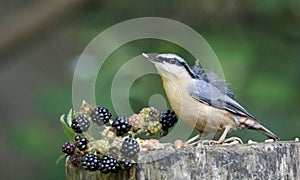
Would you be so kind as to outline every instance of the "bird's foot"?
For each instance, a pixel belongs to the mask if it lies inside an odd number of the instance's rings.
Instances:
[[[230,138],[223,140],[204,140],[198,143],[201,143],[201,145],[207,145],[222,144],[230,145],[235,144],[243,144],[243,142],[240,138],[236,137],[230,137]]]
[[[243,142],[240,138],[236,137],[231,137],[229,138],[224,140],[224,143],[229,144],[243,144]]]
[[[185,142],[185,144],[193,146],[194,145],[198,143],[199,143],[200,139],[200,134],[197,134],[197,135],[189,139]]]

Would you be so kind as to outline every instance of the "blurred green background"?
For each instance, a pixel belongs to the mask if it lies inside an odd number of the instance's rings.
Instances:
[[[113,2],[106,0],[99,1],[67,0],[61,1],[57,0],[39,1],[5,0],[0,2],[0,66],[0,99],[0,118],[1,124],[0,139],[1,143],[0,150],[0,179],[65,179],[63,163],[54,164],[61,153],[61,146],[66,140],[59,122],[59,117],[62,113],[66,113],[72,105],[72,77],[76,62],[81,53],[91,40],[103,30],[117,23],[133,18],[148,16],[164,17],[179,21],[198,31],[209,43],[216,53],[222,66],[226,79],[236,93],[236,99],[266,126],[273,131],[283,140],[290,140],[300,136],[300,124],[299,117],[300,97],[298,93],[300,86],[300,1],[294,0],[279,1],[267,0],[242,1],[238,0],[219,1],[182,1],[178,0],[168,1],[140,1],[134,0]],[[104,64],[103,69],[97,78],[96,91],[97,103],[106,107],[113,111],[110,95],[110,85],[115,73],[122,64],[143,52],[174,52],[187,59],[191,65],[194,61],[188,53],[176,45],[162,41],[149,39],[135,41],[125,45],[115,51]],[[147,75],[140,78],[133,84],[130,94],[131,105],[136,112],[148,105],[148,101],[152,94],[164,94],[160,78],[156,75]],[[230,134],[230,136],[237,135],[247,141],[249,138],[260,141],[266,138],[259,133],[248,130],[240,130]]]

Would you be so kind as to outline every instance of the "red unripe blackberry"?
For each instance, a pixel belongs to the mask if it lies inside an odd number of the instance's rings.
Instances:
[[[117,130],[116,131],[117,136],[121,136],[127,133],[131,128],[131,126],[132,126],[127,117],[118,117],[113,121],[112,126],[113,127]]]
[[[91,153],[87,153],[83,155],[81,160],[83,168],[86,170],[89,170],[94,171],[98,170],[98,169],[100,165],[100,158],[96,155]]]
[[[174,126],[174,124],[178,122],[178,119],[174,111],[169,109],[167,109],[163,110],[160,114],[160,117],[159,122],[162,124],[162,128],[165,132],[166,131],[173,126]]]
[[[74,144],[70,142],[67,142],[63,144],[62,147],[62,152],[66,153],[66,154],[70,155],[74,154],[75,150],[75,148],[76,148]]]
[[[116,173],[120,168],[119,164],[118,164],[116,159],[115,159],[111,156],[107,155],[109,156],[103,156],[103,157],[100,162],[101,162],[99,168],[99,170],[103,173],[110,173],[108,172]]]
[[[107,123],[111,117],[111,112],[110,114],[109,110],[104,107],[96,107],[96,108],[92,110],[90,114],[91,120],[95,123],[100,126],[102,126],[102,125]]]
[[[76,133],[80,133],[85,132],[87,131],[90,125],[90,123],[87,118],[83,115],[80,115],[78,116],[74,119],[72,121],[71,127]]]
[[[120,160],[119,163],[119,164],[122,168],[122,169],[126,170],[130,170],[133,166],[133,165],[130,160],[124,158]]]
[[[70,161],[75,167],[79,167],[81,163],[81,156],[78,155],[78,154],[74,154],[69,157]]]
[[[136,140],[128,138],[126,138],[122,144],[121,151],[120,151],[123,155],[123,156],[132,158],[133,157],[137,155],[137,154],[140,150],[139,144],[138,144]]]

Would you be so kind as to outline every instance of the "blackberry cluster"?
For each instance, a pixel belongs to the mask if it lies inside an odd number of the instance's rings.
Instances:
[[[76,137],[75,135],[76,147],[81,151],[83,151],[87,149],[88,140],[84,137],[81,137],[77,135]]]
[[[70,155],[74,154],[76,148],[74,144],[70,142],[67,142],[63,144],[62,147],[62,152],[67,154]]]
[[[91,120],[95,123],[100,126],[102,126],[102,125],[107,123],[111,117],[112,116],[108,109],[104,108],[106,107],[96,107],[95,110],[94,108],[90,114]]]
[[[130,160],[124,158],[120,160],[119,163],[122,168],[122,169],[126,170],[130,170],[133,166],[133,165]]]
[[[130,130],[132,126],[127,117],[118,117],[113,121],[112,126],[113,127],[117,130],[116,131],[117,136],[121,136],[125,134]]]
[[[129,157],[130,158],[135,157],[140,150],[139,144],[138,144],[136,140],[128,138],[126,138],[122,144],[121,152],[125,157]]]
[[[174,111],[169,109],[165,109],[165,110],[161,112],[159,121],[162,125],[162,129],[165,131],[166,131],[173,126],[174,126],[174,124],[178,122],[178,119]]]
[[[71,128],[77,133],[79,133],[86,132],[90,126],[90,123],[87,118],[83,115],[80,115],[78,116],[74,119],[72,121]]]
[[[124,170],[129,170],[134,166],[133,162],[137,155],[140,151],[140,147],[138,143],[135,139],[127,138],[124,139],[120,150],[119,146],[124,135],[126,135],[130,131],[129,137],[134,137],[140,133],[148,133],[145,135],[165,135],[168,131],[178,120],[174,112],[170,109],[166,109],[160,113],[158,110],[152,107],[144,108],[138,114],[134,114],[128,118],[122,116],[115,118],[111,125],[113,127],[102,127],[103,131],[101,134],[102,138],[99,140],[94,139],[93,137],[89,138],[90,144],[87,138],[82,135],[78,135],[78,133],[87,132],[90,126],[90,121],[100,126],[109,123],[112,115],[107,108],[101,106],[97,107],[86,104],[81,107],[80,115],[72,120],[71,127],[76,134],[75,138],[75,142],[67,142],[62,145],[62,152],[66,153],[69,157],[68,158],[75,167],[82,167],[86,170],[94,171],[98,170],[104,173],[114,173],[121,169]],[[67,117],[72,117],[74,112],[71,110]],[[86,137],[93,136],[93,134],[91,134]],[[119,157],[116,159],[113,157]]]
[[[115,160],[112,156],[106,155],[108,156],[103,156],[103,157],[100,161],[99,170],[103,173],[107,173],[111,172],[113,173],[117,172],[120,168],[120,167],[116,159]]]
[[[86,170],[97,171],[100,166],[100,158],[98,156],[91,153],[88,153],[84,154],[81,160],[83,168]]]

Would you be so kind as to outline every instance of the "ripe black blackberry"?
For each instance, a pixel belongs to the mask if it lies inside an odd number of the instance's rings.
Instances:
[[[105,174],[110,172],[115,173],[120,169],[119,163],[118,165],[116,158],[115,160],[112,156],[106,155],[108,156],[102,156],[104,157],[100,160],[100,164],[99,169],[102,173],[106,173]]]
[[[112,126],[113,127],[117,130],[116,131],[117,136],[121,136],[125,134],[130,130],[132,126],[127,117],[118,117],[113,121]]]
[[[97,125],[102,126],[102,125],[107,123],[111,117],[111,112],[110,114],[109,110],[104,107],[100,107],[102,106],[98,107],[97,107],[91,111],[90,116],[92,121],[97,124]]]
[[[90,125],[90,123],[87,118],[83,115],[80,115],[78,116],[74,119],[72,121],[71,127],[76,133],[80,133],[85,132],[87,131]]]
[[[81,159],[82,165],[85,170],[89,170],[94,171],[98,170],[98,169],[100,165],[100,158],[96,155],[91,153],[87,153],[83,155]]]
[[[173,126],[174,126],[174,124],[178,122],[178,119],[174,111],[169,109],[167,109],[163,110],[160,114],[160,117],[159,122],[162,124],[162,128],[165,132],[166,131]]]
[[[140,150],[139,144],[138,144],[136,140],[128,138],[126,138],[122,144],[122,147],[120,152],[126,157],[132,158],[133,157],[137,155],[137,154]]]
[[[133,166],[133,165],[130,160],[124,158],[120,160],[119,163],[122,168],[122,169],[126,170],[130,170]]]
[[[82,137],[78,135],[76,135],[75,138],[74,138],[76,142],[80,141],[80,140]]]
[[[67,154],[70,155],[74,154],[76,148],[74,144],[70,142],[67,142],[63,144],[62,147],[62,152]]]
[[[76,146],[80,151],[83,151],[87,149],[88,140],[84,137],[78,136],[79,135],[75,136]]]

